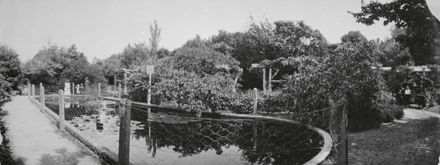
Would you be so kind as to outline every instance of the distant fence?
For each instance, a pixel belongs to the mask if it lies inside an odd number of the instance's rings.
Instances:
[[[144,156],[145,152],[135,152],[141,150],[136,148],[142,145],[135,137],[153,131],[160,132],[168,130],[150,130],[149,122],[139,122],[139,116],[149,116],[151,110],[165,109],[178,112],[180,110],[150,104],[148,99],[147,103],[135,102],[123,98],[123,89],[120,85],[115,88],[108,87],[105,89],[99,84],[91,87],[89,91],[84,92],[85,95],[64,95],[63,91],[59,90],[57,94],[45,94],[45,88],[42,84],[37,85],[27,84],[31,91],[28,95],[32,102],[38,105],[44,113],[48,114],[58,126],[62,130],[66,131],[79,140],[104,160],[110,164],[120,164],[127,165],[132,163],[137,164],[153,163],[154,164],[161,164],[161,162],[143,162],[136,159]],[[326,164],[348,164],[347,149],[348,144],[347,123],[347,110],[344,104],[339,104],[325,109],[298,114],[288,114],[270,115],[279,118],[283,118],[295,121],[324,130],[330,134],[332,144],[323,144],[323,152],[326,147],[332,147],[327,151],[330,153],[320,152],[320,157],[312,162],[319,163],[326,159]],[[158,143],[154,138],[146,138],[145,143],[149,146],[148,150],[154,154]],[[214,141],[228,141],[234,133],[229,133],[219,137]],[[229,126],[219,124],[209,123],[215,127],[219,127],[227,132],[233,132],[233,130],[229,130]],[[249,116],[258,116],[256,111],[258,102],[256,97],[254,102],[253,113],[255,114]],[[147,129],[147,132],[136,132],[137,127]],[[268,141],[264,144],[272,143],[274,141]],[[237,162],[228,162],[232,164],[237,164]],[[264,122],[259,124],[264,126]],[[100,111],[95,110],[99,107]],[[151,95],[147,98],[151,99]]]

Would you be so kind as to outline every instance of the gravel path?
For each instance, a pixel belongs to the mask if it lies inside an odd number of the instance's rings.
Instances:
[[[423,119],[431,117],[435,117],[440,118],[440,114],[427,111],[423,110],[411,109],[412,108],[408,108],[404,109],[404,114],[405,112],[404,119]]]
[[[17,96],[3,106],[8,113],[5,117],[5,124],[8,129],[7,133],[10,140],[11,149],[14,157],[19,161],[29,165],[64,165],[97,165],[102,164],[100,160],[88,150],[81,147],[77,142],[70,140],[71,138],[59,132],[55,125],[25,96]]]

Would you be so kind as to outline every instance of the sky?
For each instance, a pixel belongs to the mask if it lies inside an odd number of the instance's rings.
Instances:
[[[358,23],[347,11],[360,11],[361,0],[213,0],[81,0],[0,0],[0,44],[6,45],[17,51],[21,60],[25,61],[30,59],[41,49],[49,43],[65,47],[75,44],[80,52],[84,52],[89,61],[94,58],[103,59],[120,52],[129,44],[144,42],[148,43],[149,35],[149,26],[156,19],[161,30],[161,38],[159,46],[171,50],[179,47],[199,34],[202,38],[207,38],[218,33],[219,30],[225,30],[229,32],[242,32],[248,29],[251,15],[257,21],[263,21],[267,19],[271,22],[279,20],[290,20],[294,21],[303,20],[314,29],[318,29],[330,43],[336,43],[340,41],[341,36],[351,31],[359,31],[369,39],[390,37],[390,26],[383,26],[381,23],[369,26]],[[440,1],[432,0],[428,2],[432,12],[440,19]]]

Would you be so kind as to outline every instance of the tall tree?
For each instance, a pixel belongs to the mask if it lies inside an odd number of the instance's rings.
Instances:
[[[154,59],[156,62],[157,56],[156,58],[159,45],[161,30],[158,26],[157,22],[155,19],[153,24],[149,26],[150,36],[149,43],[150,41],[150,54],[154,56],[155,57]]]
[[[433,16],[425,0],[395,0],[387,3],[381,3],[376,1],[372,1],[366,5],[363,5],[359,13],[350,12],[357,20],[359,22],[369,25],[373,24],[378,21],[384,18],[384,26],[390,23],[394,23],[397,28],[402,28],[406,32],[394,37],[395,39],[405,47],[408,47],[416,65],[431,64],[440,62],[440,21],[434,16]],[[362,4],[364,4],[363,0],[362,0]]]

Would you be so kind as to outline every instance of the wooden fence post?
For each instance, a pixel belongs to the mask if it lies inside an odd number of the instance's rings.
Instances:
[[[147,104],[150,105],[151,105],[151,87],[148,88],[147,100]],[[150,115],[149,114],[151,113],[151,109],[149,106],[147,109],[148,118]]]
[[[65,118],[64,107],[64,91],[60,89],[59,92],[59,127],[60,131],[64,131],[64,122]]]
[[[130,133],[131,113],[131,101],[125,98],[119,103],[120,109],[120,123],[119,140],[118,161],[119,165],[129,165],[130,137]]]
[[[147,98],[147,104],[150,105],[151,105],[151,94],[152,90],[151,92],[152,80],[152,73],[149,73],[149,85],[148,89],[147,93],[148,91]],[[148,117],[150,117],[151,109],[149,106],[147,110]]]
[[[263,68],[263,93],[266,93],[266,68]]]
[[[35,98],[35,86],[36,85],[32,84],[32,97]]]
[[[271,92],[272,90],[272,68],[269,68],[268,84],[268,91]]]
[[[121,84],[118,84],[118,99],[121,100]]]
[[[348,148],[349,150],[348,146],[349,142],[348,131],[348,115],[347,102],[345,102],[343,106],[343,113],[342,117],[343,115],[344,125],[343,123],[344,131],[343,129],[344,134],[343,137],[345,142],[343,143],[345,147],[345,152],[344,150],[345,158],[345,164],[348,165]]]
[[[254,99],[253,110],[253,114],[256,114],[257,110],[258,98],[258,89],[256,88],[254,88],[254,97],[255,95]]]
[[[101,96],[101,83],[98,83],[98,98],[102,97]]]
[[[41,108],[45,107],[44,106],[42,103],[43,96],[43,92],[44,88],[43,90],[43,84],[40,82],[39,86],[40,90],[39,88],[40,92],[39,94],[40,96],[40,102],[42,106]]]
[[[42,109],[44,109],[45,105],[45,90],[44,86],[41,85],[41,89],[40,92],[41,90],[40,96],[41,94],[41,99]]]
[[[31,85],[29,81],[28,84],[28,89],[27,94],[28,92],[28,97],[32,96],[31,95]]]

